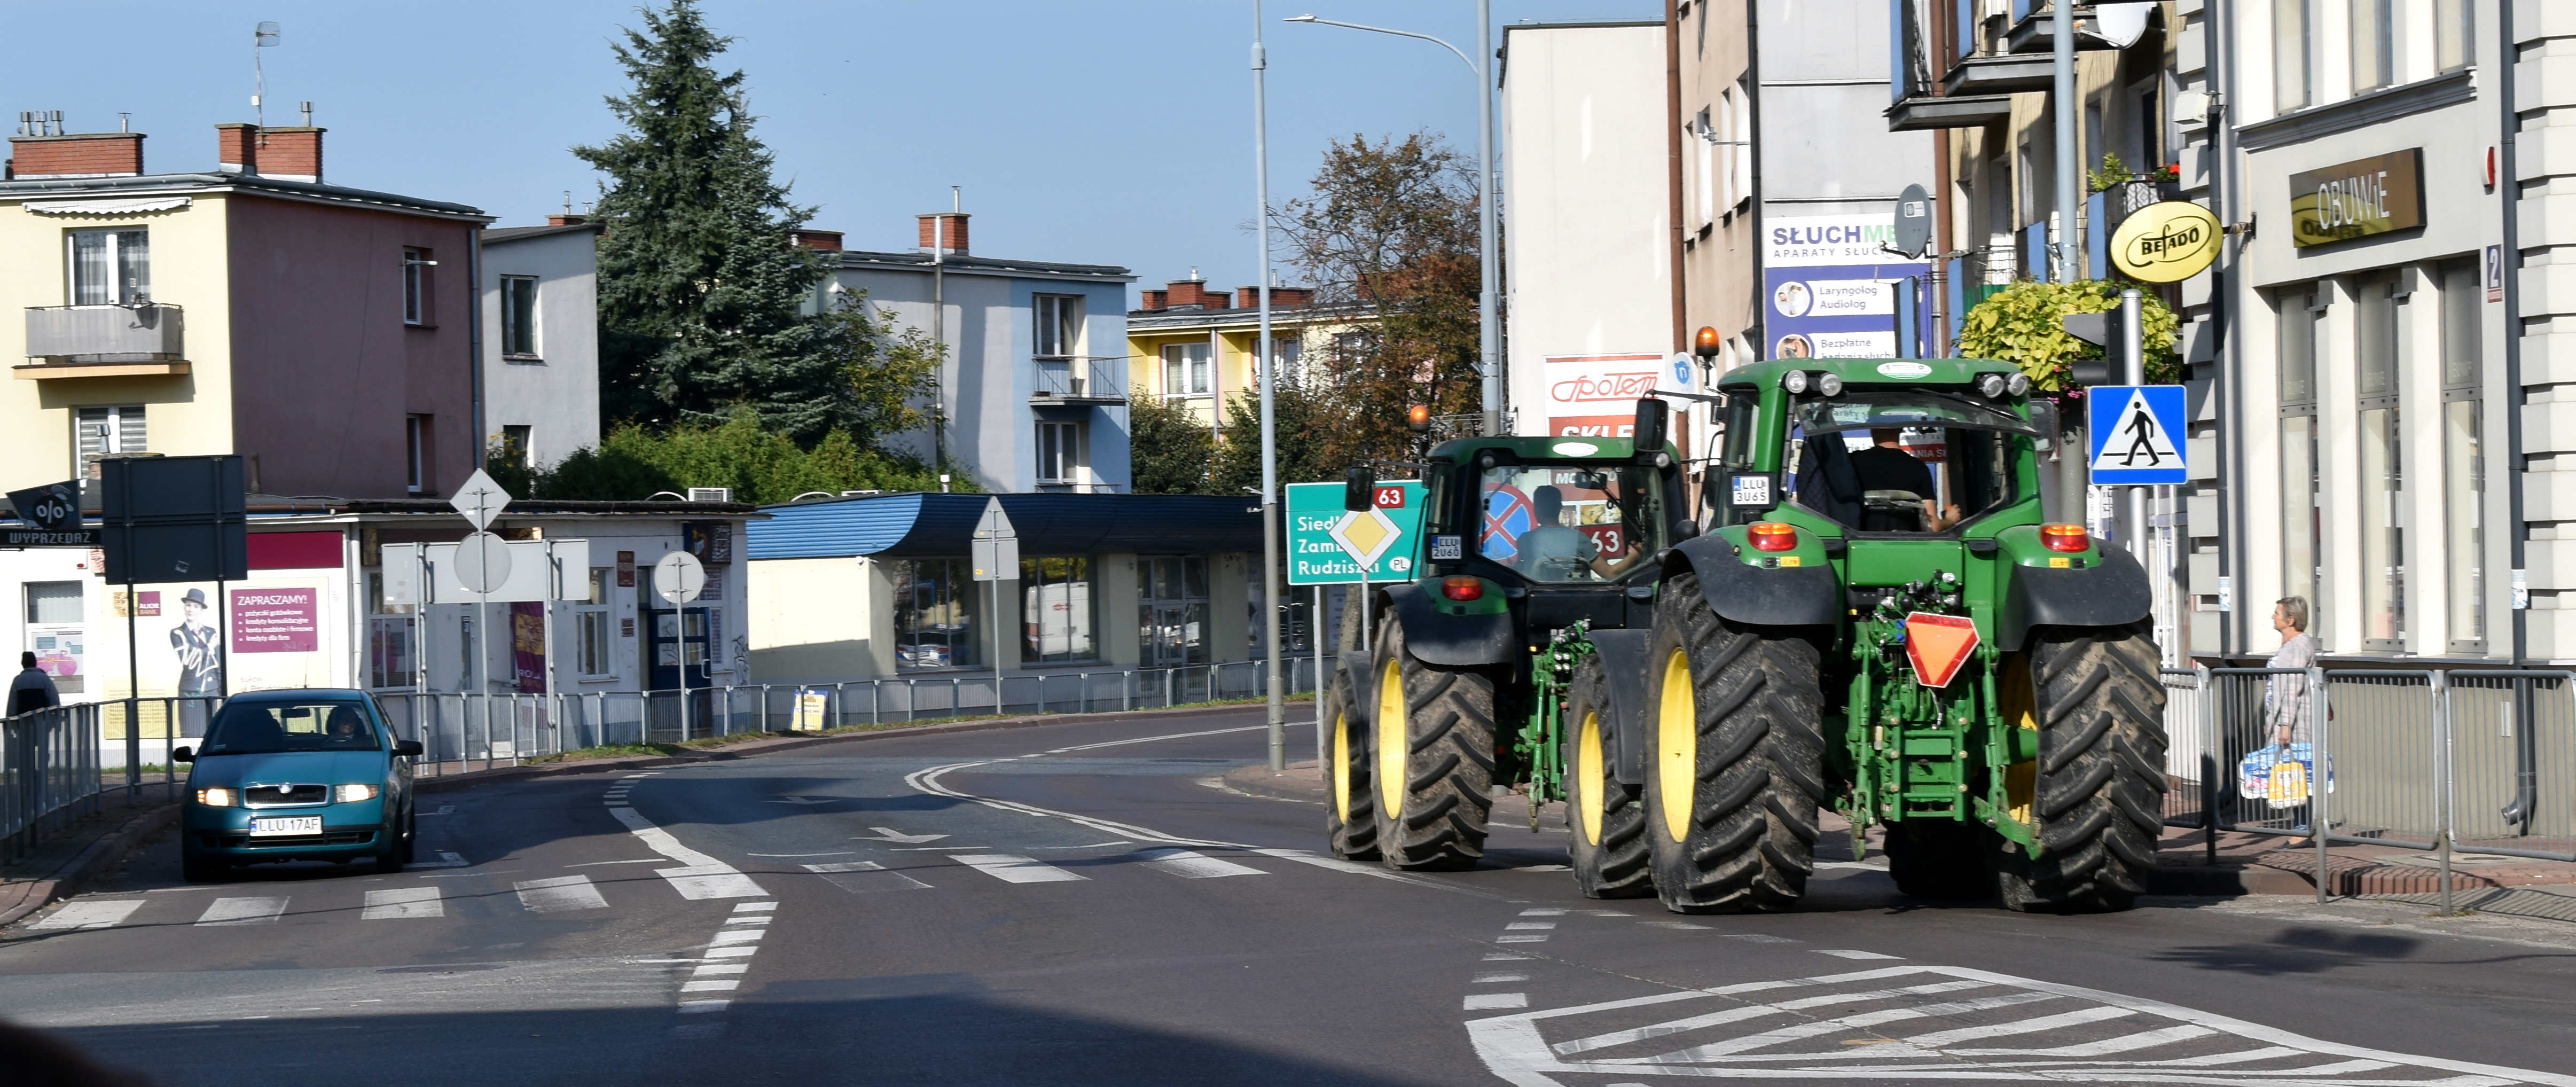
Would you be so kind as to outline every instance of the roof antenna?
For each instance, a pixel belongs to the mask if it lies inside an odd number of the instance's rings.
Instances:
[[[250,101],[254,107],[256,123],[264,127],[264,69],[260,52],[261,48],[277,46],[281,36],[279,24],[273,21],[262,21],[256,24],[254,35],[255,92]]]
[[[573,202],[569,190],[563,190],[564,202],[564,215],[569,216],[573,214]]]
[[[952,213],[962,213],[962,187],[952,185]]]
[[[307,128],[313,127],[313,105],[310,100],[300,101],[301,126]]]

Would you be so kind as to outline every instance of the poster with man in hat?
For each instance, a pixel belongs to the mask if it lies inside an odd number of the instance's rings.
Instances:
[[[223,676],[218,633],[207,618],[209,603],[203,588],[190,588],[182,599],[183,618],[170,632],[170,641],[180,668],[176,693],[181,697],[214,697],[221,694]]]

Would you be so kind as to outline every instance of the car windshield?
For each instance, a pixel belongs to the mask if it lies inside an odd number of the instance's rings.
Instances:
[[[284,752],[382,750],[380,737],[362,700],[355,698],[319,698],[299,700],[236,700],[226,703],[210,725],[201,752],[206,755],[279,753]]]
[[[1483,470],[1480,483],[1482,510],[1479,550],[1482,555],[1539,582],[1592,582],[1616,579],[1663,545],[1661,498],[1654,469],[1631,465],[1526,464],[1497,466]]]

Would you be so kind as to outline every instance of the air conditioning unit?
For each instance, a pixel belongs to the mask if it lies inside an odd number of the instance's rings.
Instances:
[[[723,487],[690,487],[687,491],[687,500],[691,502],[728,503],[733,501],[731,489]]]

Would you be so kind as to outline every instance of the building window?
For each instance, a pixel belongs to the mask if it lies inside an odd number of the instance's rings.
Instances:
[[[534,360],[540,356],[536,331],[537,281],[536,277],[502,276],[501,281],[501,330],[502,350],[505,358]],[[407,306],[412,307],[406,312],[417,313],[410,281],[412,269],[407,264]],[[417,322],[419,318],[415,316],[406,319]]]
[[[1703,108],[1695,117],[1692,128],[1695,146],[1694,164],[1696,168],[1695,201],[1696,206],[1695,225],[1704,229],[1713,222],[1717,204],[1720,167],[1717,160],[1718,145],[1712,141],[1723,138],[1714,130],[1711,111]],[[1731,89],[1722,93],[1722,97],[1732,93]]]
[[[1277,377],[1281,384],[1288,387],[1296,387],[1302,380],[1302,338],[1299,333],[1274,331],[1271,343],[1271,364],[1268,371]]]
[[[1167,396],[1205,395],[1211,391],[1210,355],[1209,345],[1204,343],[1169,344],[1163,347],[1164,391]]]
[[[1021,559],[1020,568],[1024,634],[1023,663],[1058,663],[1097,660],[1090,560],[1084,557]]]
[[[884,560],[893,589],[897,668],[911,670],[984,665],[984,586],[974,581],[969,561],[961,558]]]
[[[1034,355],[1043,358],[1069,358],[1080,355],[1083,329],[1084,299],[1076,295],[1035,294],[1035,322]]]
[[[2474,29],[2474,3],[2470,0],[2435,0],[2435,57],[2438,70],[2448,72],[2467,67],[2475,62]]]
[[[590,568],[587,597],[572,602],[576,640],[576,662],[580,675],[585,678],[607,678],[615,673],[610,602],[610,590],[615,574],[612,567]]]
[[[89,230],[70,233],[70,263],[71,297],[73,305],[142,305],[150,300],[151,286],[148,232],[144,230]]]
[[[419,643],[412,605],[385,602],[384,573],[372,572],[365,576],[367,617],[367,685],[374,689],[414,687],[417,683],[417,647]]]
[[[2397,272],[2383,270],[2356,279],[2355,335],[2359,432],[2361,575],[2364,647],[2402,651],[2405,637],[2404,506],[2400,369],[2402,358],[2397,338]]]
[[[411,325],[427,324],[429,311],[427,268],[436,266],[427,249],[405,248],[402,252],[402,274],[404,322]]]
[[[405,423],[405,451],[407,470],[407,490],[411,493],[422,493],[426,488],[426,461],[425,448],[428,438],[428,415],[407,415]]]
[[[1739,79],[1726,103],[1730,119],[1724,138],[1732,142],[1722,147],[1727,189],[1726,207],[1731,210],[1749,200],[1752,194],[1753,89],[1748,81]]]
[[[1084,424],[1079,422],[1041,421],[1036,424],[1037,454],[1037,481],[1041,483],[1062,484],[1077,484],[1082,482],[1087,466],[1087,444]]]
[[[2355,93],[2387,86],[2395,81],[2394,29],[2392,10],[2394,0],[2350,0],[2350,18],[2352,81]]]
[[[98,478],[97,460],[102,456],[147,453],[146,409],[141,405],[76,407],[74,414],[76,455],[83,481]]]
[[[2315,0],[2273,0],[2272,31],[2275,100],[2274,113],[2285,113],[2308,106],[2312,100],[2313,70],[2310,31],[2313,24],[2311,7]]]
[[[2318,592],[2322,559],[2315,371],[2318,286],[2304,285],[2277,294],[2282,500],[2282,595],[2302,597],[2311,603],[2310,632],[2326,629],[2315,617],[2322,614],[2324,603]]]
[[[1138,558],[1140,659],[1144,668],[1168,668],[1208,664],[1208,579],[1207,558],[1195,556],[1143,557]]]
[[[2484,525],[2486,474],[2480,408],[2483,372],[2481,321],[2482,284],[2477,260],[2458,260],[2442,265],[2440,298],[2443,389],[2443,457],[2449,634],[2453,649],[2483,653],[2487,634]]]
[[[533,468],[533,463],[530,452],[532,437],[532,425],[503,425],[502,430],[502,441],[503,451],[510,461],[523,468]]]

